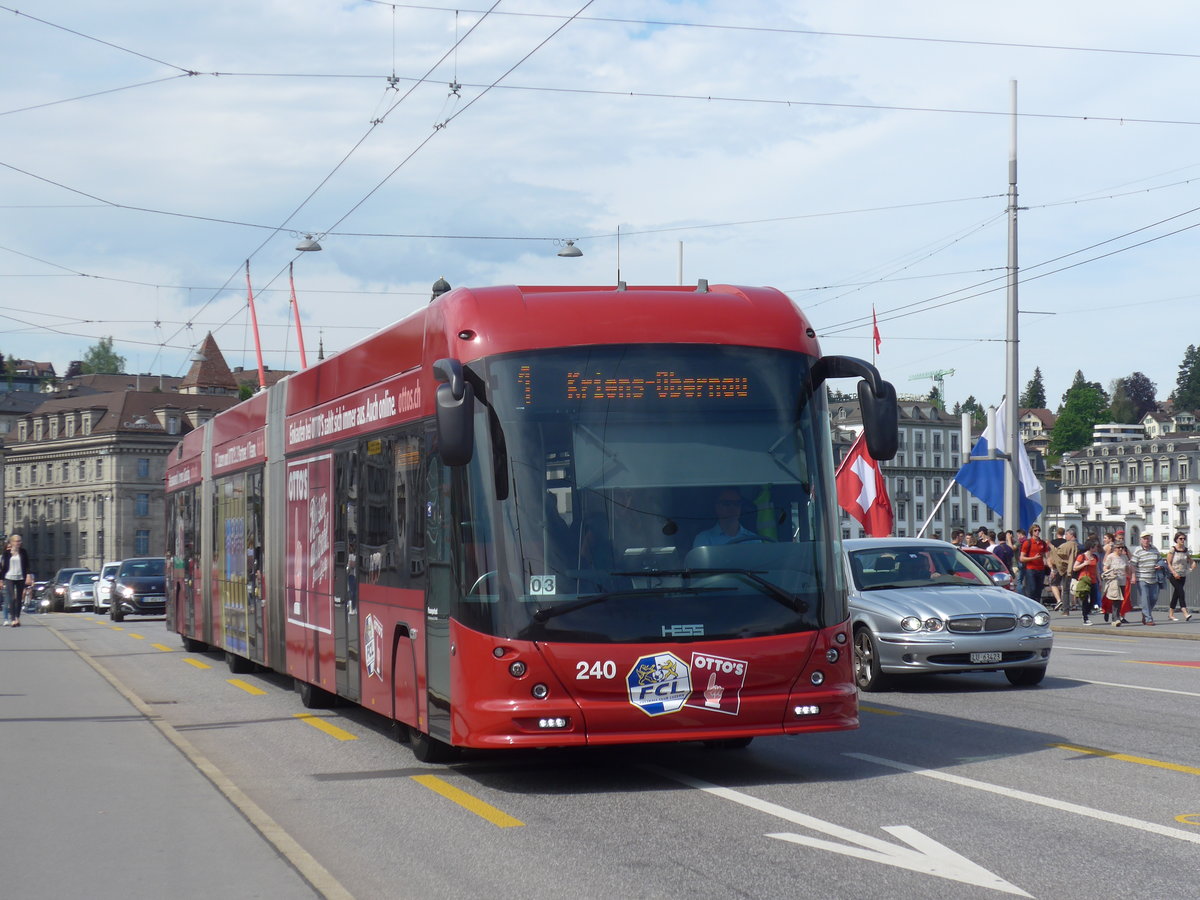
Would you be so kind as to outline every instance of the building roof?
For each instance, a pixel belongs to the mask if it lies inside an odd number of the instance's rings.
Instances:
[[[1035,416],[1041,423],[1045,430],[1052,430],[1058,417],[1051,410],[1044,408],[1019,408],[1019,418],[1023,418],[1029,415]]]
[[[195,360],[180,384],[179,391],[186,393],[216,393],[227,392],[237,396],[239,385],[234,378],[211,332],[209,332],[201,344]]]
[[[167,434],[166,425],[160,420],[156,411],[171,409],[184,413],[200,411],[219,412],[239,403],[237,396],[167,393],[156,391],[118,391],[107,393],[48,399],[29,414],[29,418],[83,410],[95,410],[100,413],[91,426],[91,435],[131,433]],[[78,432],[73,438],[62,434],[55,440],[78,440]],[[181,422],[181,431],[191,430],[186,423]],[[28,437],[25,443],[32,443]]]

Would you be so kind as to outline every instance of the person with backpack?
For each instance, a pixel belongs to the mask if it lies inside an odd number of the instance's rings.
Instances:
[[[1029,536],[1021,545],[1019,558],[1025,570],[1025,594],[1037,602],[1041,603],[1047,572],[1047,555],[1050,549],[1048,544],[1041,539],[1041,530],[1039,525],[1035,524],[1030,527]]]

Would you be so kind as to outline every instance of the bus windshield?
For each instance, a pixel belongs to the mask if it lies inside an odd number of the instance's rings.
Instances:
[[[823,386],[810,397],[806,389],[811,357],[775,350],[698,344],[556,349],[484,360],[469,367],[478,391],[475,458],[458,483],[458,582],[456,617],[472,628],[515,639],[578,642],[651,642],[740,638],[812,630],[842,621],[846,615],[837,537],[836,505],[823,486],[832,484],[832,455]]]

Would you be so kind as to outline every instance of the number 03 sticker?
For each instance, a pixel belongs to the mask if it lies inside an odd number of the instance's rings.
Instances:
[[[528,591],[530,595],[553,595],[557,593],[556,588],[556,576],[552,575],[531,575],[529,581],[529,589]]]

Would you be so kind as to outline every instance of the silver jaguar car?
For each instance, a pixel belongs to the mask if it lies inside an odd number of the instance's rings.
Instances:
[[[1019,686],[1037,685],[1044,678],[1053,642],[1046,608],[1024,596],[1000,586],[967,555],[944,541],[901,538],[864,538],[844,541],[856,679],[862,691],[884,690],[893,676],[912,673],[952,673],[1003,671],[1010,683]]]

